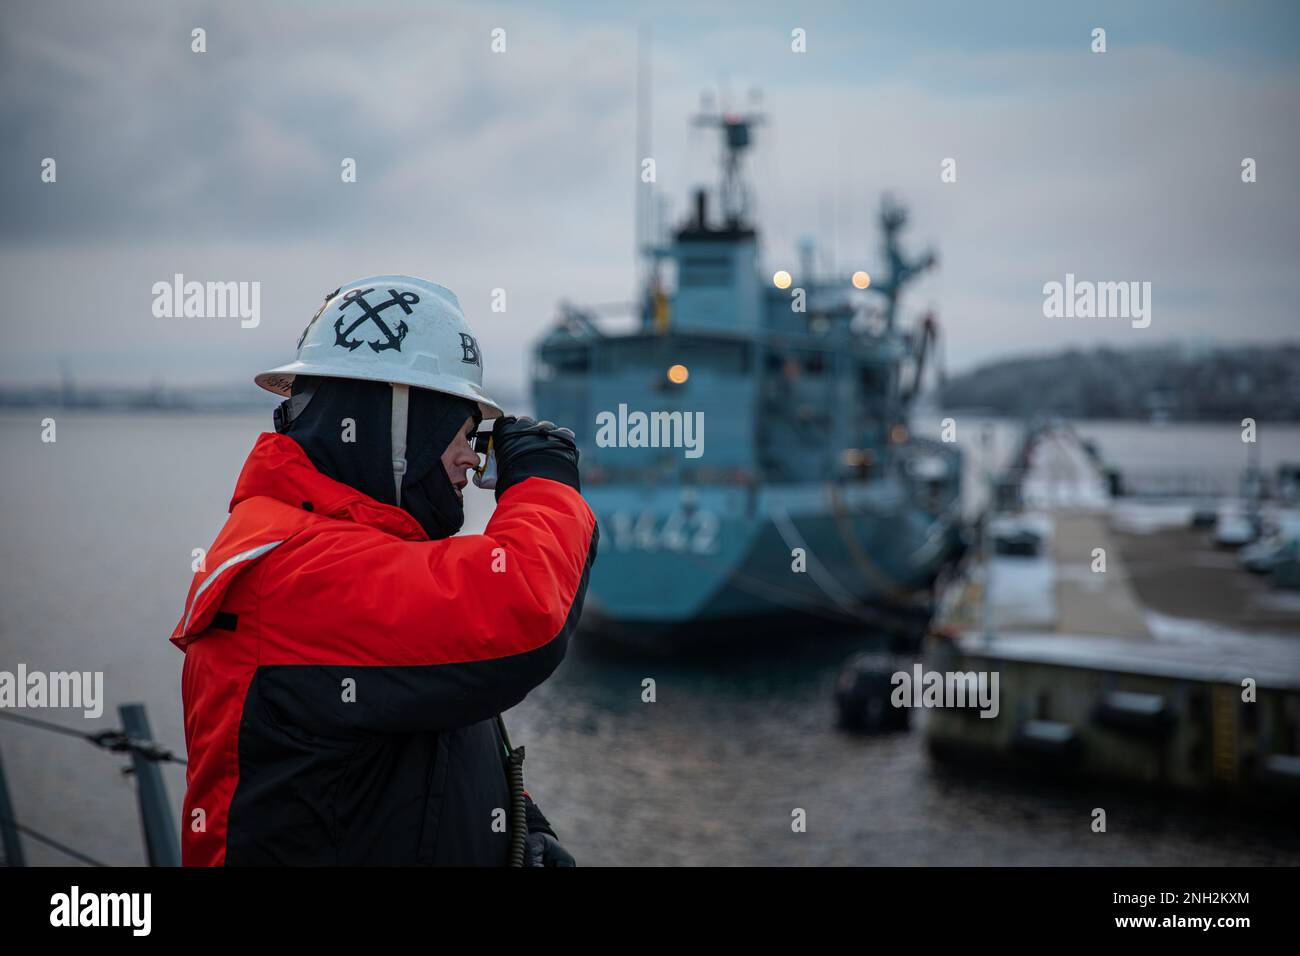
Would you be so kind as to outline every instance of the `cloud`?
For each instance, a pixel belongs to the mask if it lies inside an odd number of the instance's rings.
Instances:
[[[10,15],[0,50],[1,119],[12,134],[0,143],[0,237],[8,339],[0,370],[6,379],[49,376],[59,355],[70,356],[80,375],[105,378],[241,376],[283,359],[324,292],[358,275],[409,270],[456,288],[489,356],[488,378],[521,384],[529,345],[543,330],[558,299],[621,303],[634,298],[632,221],[635,190],[635,35],[632,21],[511,6],[287,5],[216,7],[42,4]],[[878,267],[874,214],[882,191],[892,190],[912,207],[911,246],[935,245],[942,265],[907,298],[908,313],[933,305],[948,335],[947,361],[959,368],[996,354],[1081,342],[1138,343],[1181,334],[1263,339],[1293,335],[1300,203],[1295,185],[1300,132],[1290,119],[1299,77],[1293,62],[1244,63],[1236,53],[1118,41],[1102,56],[1063,42],[927,46],[924,31],[883,32],[879,23],[843,14],[836,34],[813,34],[808,55],[790,54],[786,27],[686,17],[656,23],[653,148],[662,189],[679,217],[696,182],[715,179],[715,142],[687,125],[701,90],[724,76],[737,93],[761,85],[768,124],[757,131],[752,167],[768,265],[791,262],[798,236],[815,235],[840,269]],[[192,278],[262,281],[264,322],[258,330],[151,318],[149,287],[179,271]],[[1141,333],[1120,322],[1043,319],[1041,285],[1070,271],[1084,278],[1152,281],[1155,320]],[[38,182],[42,157],[58,158],[58,184]],[[1259,183],[1240,183],[1241,157],[1259,160]],[[192,26],[208,28],[208,53],[189,52]],[[958,183],[939,183],[939,161],[957,158]],[[487,311],[492,289],[507,289],[509,312]],[[342,158],[358,160],[358,183],[339,181]],[[508,53],[490,52],[491,28],[506,28]],[[853,56],[857,38],[889,61]]]

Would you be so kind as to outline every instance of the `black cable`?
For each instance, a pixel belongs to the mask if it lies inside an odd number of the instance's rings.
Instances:
[[[497,714],[498,725],[507,754],[507,769],[511,798],[512,826],[509,865],[513,867],[523,867],[527,835],[527,809],[525,804],[522,768],[526,747],[512,748],[502,715]]]
[[[40,728],[84,738],[88,736],[83,732],[56,724],[39,720],[21,715],[0,711],[0,717],[23,723]]]
[[[525,748],[522,746],[511,751],[509,768],[512,805],[513,825],[510,866],[523,867],[527,835],[526,808],[523,797],[524,787],[522,769]]]
[[[38,728],[81,738],[101,748],[116,752],[129,752],[138,754],[148,759],[161,762],[170,762],[186,765],[188,760],[177,757],[168,750],[151,741],[132,738],[119,730],[107,730],[92,734],[26,716],[0,711],[0,718],[12,720]]]
[[[108,865],[89,856],[73,849],[33,829],[8,818],[0,817],[0,824],[11,826],[38,841],[47,845],[56,850],[92,866],[101,867],[107,867]]]

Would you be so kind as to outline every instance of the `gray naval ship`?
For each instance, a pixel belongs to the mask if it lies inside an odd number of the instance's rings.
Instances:
[[[584,491],[601,528],[600,556],[592,571],[582,627],[613,638],[667,649],[715,638],[819,625],[886,626],[918,637],[931,607],[936,578],[961,554],[964,538],[960,515],[961,455],[954,446],[913,436],[907,419],[937,330],[931,315],[905,329],[898,315],[898,297],[908,282],[935,263],[931,253],[910,260],[899,247],[905,212],[888,200],[882,207],[884,274],[814,275],[812,246],[802,244],[798,273],[763,269],[742,166],[758,115],[705,114],[695,122],[716,129],[724,139],[719,217],[711,217],[706,189],[696,190],[692,216],[665,241],[643,245],[645,285],[636,299],[632,331],[602,331],[595,311],[561,304],[559,319],[535,348],[531,379],[537,414],[574,428],[581,451]]]

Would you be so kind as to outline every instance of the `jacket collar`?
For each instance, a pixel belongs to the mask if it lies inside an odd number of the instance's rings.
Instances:
[[[302,510],[308,503],[312,512],[322,516],[367,525],[395,536],[414,541],[428,540],[428,536],[415,518],[397,506],[385,504],[318,471],[299,444],[289,436],[276,433],[261,433],[241,470],[230,505],[231,512],[241,501],[260,496],[269,497]]]

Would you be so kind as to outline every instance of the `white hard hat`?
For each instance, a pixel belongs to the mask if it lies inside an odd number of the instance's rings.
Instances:
[[[338,378],[364,379],[424,388],[476,401],[485,419],[502,416],[502,410],[482,389],[483,368],[481,350],[465,319],[456,295],[441,285],[413,276],[387,275],[361,279],[344,285],[328,297],[299,339],[297,360],[257,375],[254,381],[264,389],[288,397],[296,374]]]
[[[407,435],[408,387],[415,386],[475,401],[485,419],[500,417],[504,411],[482,390],[483,368],[481,350],[466,321],[455,293],[442,286],[416,276],[382,275],[353,281],[332,292],[301,334],[296,360],[254,376],[257,386],[289,398],[296,375],[369,380],[393,385],[392,452],[397,499],[400,504]],[[285,422],[296,416],[311,396],[302,395],[285,404]]]

